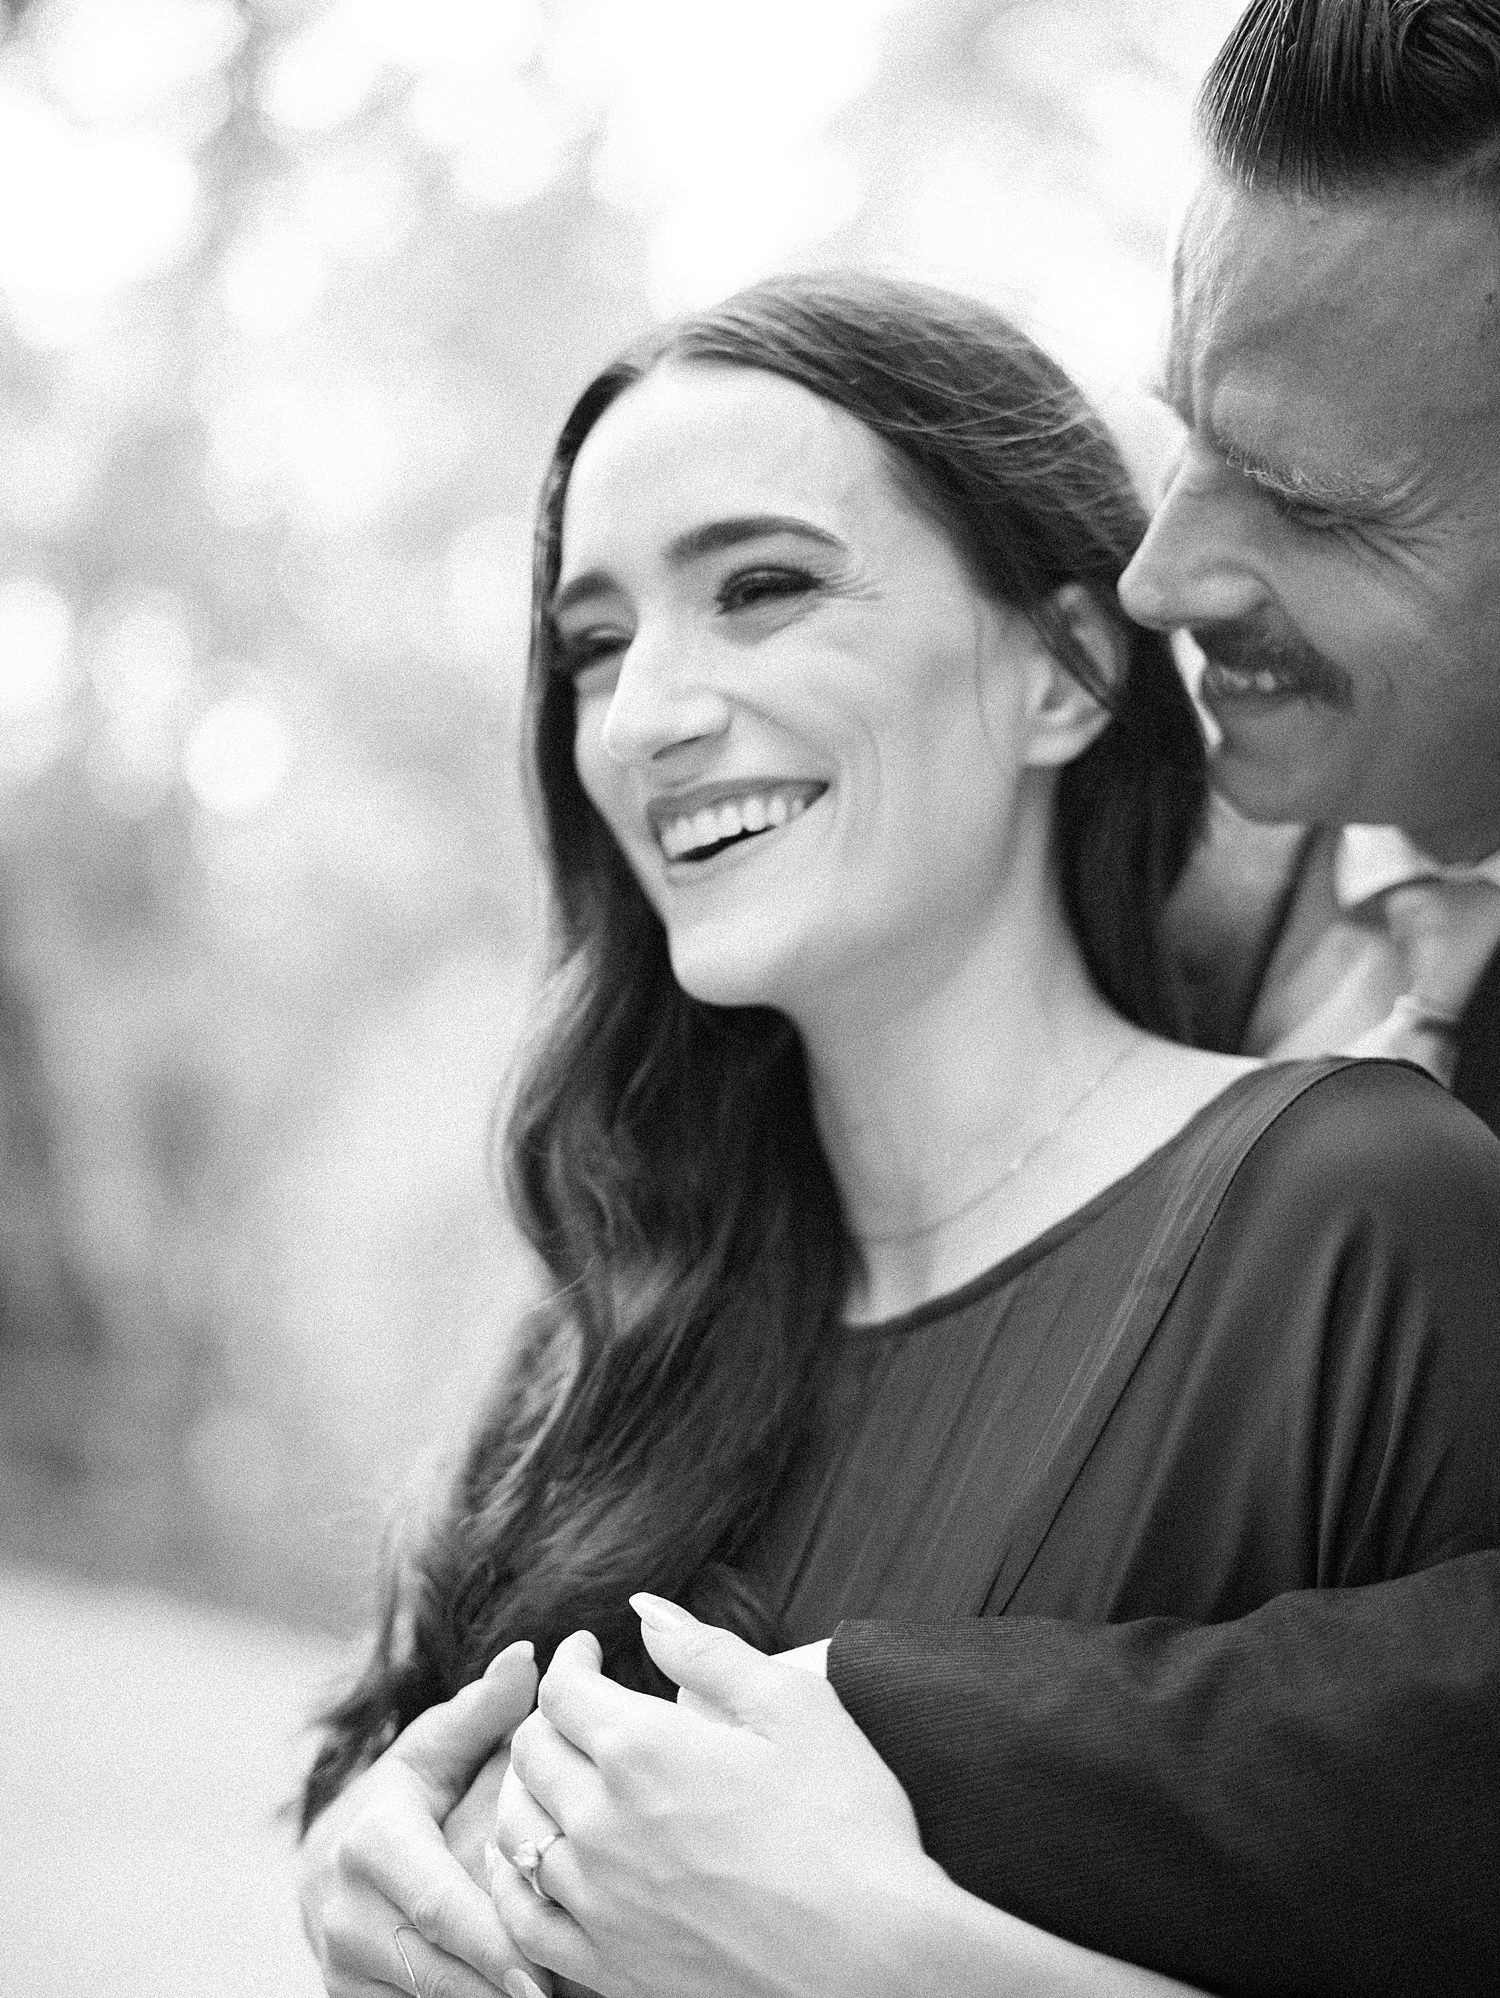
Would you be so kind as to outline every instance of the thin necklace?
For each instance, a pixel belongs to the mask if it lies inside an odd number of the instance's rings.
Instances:
[[[914,1240],[963,1218],[981,1205],[1017,1175],[1042,1149],[1059,1135],[1111,1077],[1142,1044],[1139,1039],[1132,1039],[1116,1051],[1078,1094],[1066,1104],[1059,1116],[1002,1168],[999,1174],[975,1194],[947,1213],[914,1229],[860,1235],[857,1239],[862,1245]]]

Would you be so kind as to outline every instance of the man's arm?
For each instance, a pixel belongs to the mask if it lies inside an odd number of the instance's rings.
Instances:
[[[1096,1949],[1226,1992],[1441,1995],[1490,1989],[1500,1952],[1500,1553],[1479,1553],[1364,1589],[1286,1594],[1239,1621],[1201,1627],[1160,1619],[1098,1627],[1018,1617],[939,1625],[840,1624],[829,1652],[829,1675],[842,1701],[912,1797],[925,1847],[962,1886],[1042,1927]]]

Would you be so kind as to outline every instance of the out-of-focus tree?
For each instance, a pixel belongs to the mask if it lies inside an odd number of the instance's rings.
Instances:
[[[326,1603],[329,1548],[309,1545],[298,1520],[400,1445],[410,1388],[441,1376],[481,1310],[477,1271],[516,1284],[481,1222],[483,1111],[504,1057],[531,925],[530,875],[513,782],[512,723],[531,484],[561,386],[644,318],[631,225],[591,196],[580,160],[586,121],[548,98],[532,9],[379,8],[238,10],[215,0],[54,0],[31,11],[0,62],[0,151],[8,185],[32,188],[31,214],[1,218],[0,439],[0,859],[6,901],[6,1097],[12,1107],[3,1192],[15,1268],[53,1273],[12,1285],[3,1340],[10,1542],[304,1608]],[[450,147],[476,81],[536,99],[537,129]],[[473,1050],[472,1076],[443,1054],[453,1040]]]

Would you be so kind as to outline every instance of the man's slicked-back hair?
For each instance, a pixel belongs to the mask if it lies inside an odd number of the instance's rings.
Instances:
[[[1399,181],[1453,181],[1500,200],[1500,0],[1251,0],[1211,67],[1198,99],[1199,132],[1217,163],[1241,184],[1322,198],[1388,187]]]

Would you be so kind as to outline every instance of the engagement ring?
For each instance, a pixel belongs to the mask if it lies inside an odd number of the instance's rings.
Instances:
[[[528,1882],[539,1899],[552,1904],[553,1898],[545,1890],[540,1881],[540,1869],[543,1858],[552,1845],[564,1835],[555,1829],[538,1840],[524,1840],[511,1856],[510,1863]]]

